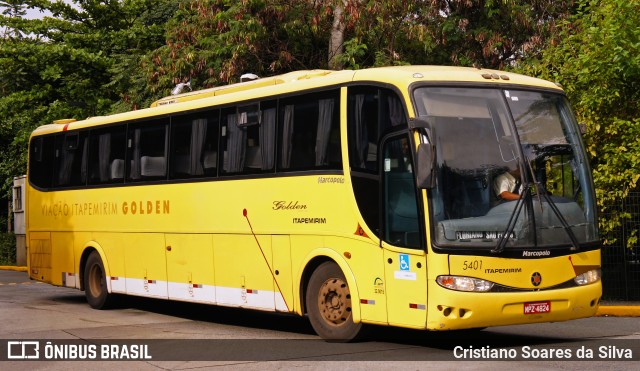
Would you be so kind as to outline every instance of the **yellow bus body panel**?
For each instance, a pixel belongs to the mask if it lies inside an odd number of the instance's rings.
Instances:
[[[572,281],[578,275],[600,267],[600,250],[543,259],[512,259],[488,257],[449,255],[450,274],[484,279],[512,289],[511,292],[494,292],[488,293],[462,292],[445,289],[437,284],[434,276],[429,282],[430,299],[428,329],[437,330],[444,330],[528,323],[560,321],[593,316],[597,310],[602,291],[601,281],[589,285],[560,288],[553,287]],[[524,303],[550,302],[550,313],[524,314]],[[533,284],[534,274],[538,274],[542,279],[537,286]]]
[[[449,255],[450,275],[475,277],[485,279],[503,286],[544,290],[563,283],[578,275],[600,267],[600,251],[590,251],[560,257],[528,259],[514,259],[491,257],[485,257],[454,255]],[[541,275],[541,282],[535,287],[532,283],[532,276],[535,272]]]

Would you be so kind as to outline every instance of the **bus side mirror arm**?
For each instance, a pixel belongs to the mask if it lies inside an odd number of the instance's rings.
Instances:
[[[420,189],[429,189],[433,188],[434,184],[435,154],[434,147],[431,143],[419,143],[416,158],[416,177],[417,187]]]

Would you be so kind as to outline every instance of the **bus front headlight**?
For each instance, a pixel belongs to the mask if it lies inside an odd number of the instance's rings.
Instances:
[[[485,292],[489,291],[493,287],[494,283],[484,280],[470,277],[458,276],[453,276],[445,275],[443,276],[437,276],[436,282],[441,286],[448,289],[460,291],[473,292]]]
[[[577,276],[574,279],[575,283],[580,286],[589,284],[594,283],[600,280],[601,276],[601,270],[599,269],[593,269]]]

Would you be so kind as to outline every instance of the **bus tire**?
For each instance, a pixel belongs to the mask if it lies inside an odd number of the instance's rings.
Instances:
[[[109,294],[106,282],[106,275],[103,263],[97,250],[90,253],[85,264],[84,275],[84,290],[87,301],[92,308],[97,309],[106,309],[112,301],[112,295]]]
[[[337,264],[333,262],[325,262],[318,266],[312,274],[307,287],[306,296],[306,304],[308,316],[312,326],[318,335],[327,341],[346,342],[356,339],[362,328],[362,323],[353,323],[351,296],[347,282],[343,273]]]

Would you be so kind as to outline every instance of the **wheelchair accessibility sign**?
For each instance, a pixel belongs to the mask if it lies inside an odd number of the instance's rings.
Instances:
[[[409,265],[410,259],[408,254],[399,254],[399,258],[400,270],[403,271],[410,271],[410,263]]]
[[[416,280],[416,272],[411,272],[410,255],[406,254],[398,254],[399,270],[394,271],[394,278],[404,280]]]

